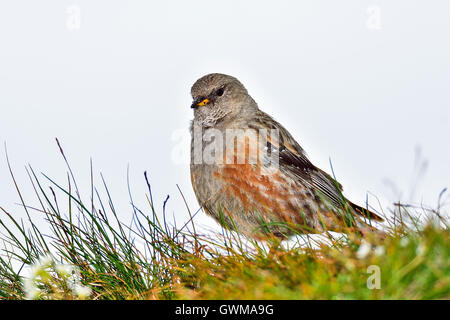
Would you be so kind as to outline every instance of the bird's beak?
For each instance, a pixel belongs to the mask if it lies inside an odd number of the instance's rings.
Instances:
[[[202,106],[203,106],[209,103],[211,101],[208,98],[200,97],[195,100],[194,101],[191,106],[191,108],[196,108]]]

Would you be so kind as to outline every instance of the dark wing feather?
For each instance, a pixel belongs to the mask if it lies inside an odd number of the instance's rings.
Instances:
[[[286,171],[290,174],[302,180],[302,182],[312,187],[318,197],[323,199],[323,197],[336,207],[342,207],[347,204],[354,209],[356,213],[379,221],[383,221],[383,219],[374,213],[363,208],[347,200],[342,194],[343,189],[341,184],[328,174],[312,164],[303,150],[286,129],[265,113],[261,113],[265,116],[260,118],[261,122],[259,127],[270,128],[279,130],[279,141],[274,142],[268,139],[268,147],[278,153],[279,164],[281,169]]]
[[[283,141],[280,141],[279,148],[279,163],[281,167],[302,179],[303,182],[308,183],[312,186],[316,193],[321,199],[328,200],[333,206],[342,208],[347,203],[356,213],[365,217],[379,221],[385,220],[376,214],[353,203],[346,199],[342,194],[343,189],[341,184],[328,174],[322,170],[314,166],[308,159],[303,151],[296,152],[287,148]]]
[[[279,159],[280,167],[303,180],[303,181],[311,186],[319,197],[325,197],[326,200],[330,201],[332,205],[341,207],[345,198],[342,195],[342,186],[328,174],[313,165],[306,156],[304,152],[300,153],[294,152],[287,148],[281,140],[279,154]]]

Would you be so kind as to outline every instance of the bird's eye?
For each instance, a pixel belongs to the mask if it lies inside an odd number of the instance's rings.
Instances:
[[[217,90],[216,93],[217,96],[222,96],[224,92],[224,90],[225,89],[221,88]]]

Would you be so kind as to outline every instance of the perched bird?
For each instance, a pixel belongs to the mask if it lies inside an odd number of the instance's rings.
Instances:
[[[195,194],[202,208],[224,226],[253,238],[259,239],[274,236],[284,239],[295,233],[321,233],[327,231],[341,231],[345,228],[351,228],[363,234],[375,230],[370,224],[370,220],[383,221],[381,217],[345,199],[342,194],[342,186],[328,174],[312,164],[301,147],[284,127],[260,109],[241,82],[229,75],[214,73],[198,79],[192,87],[194,118],[191,124],[191,180]]]

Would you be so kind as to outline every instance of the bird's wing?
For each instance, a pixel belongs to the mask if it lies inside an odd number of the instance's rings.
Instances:
[[[305,152],[284,127],[268,115],[262,112],[257,121],[254,123],[255,127],[270,129],[276,129],[278,132],[278,139],[272,139],[269,135],[267,139],[268,147],[274,149],[278,158],[280,171],[281,170],[292,176],[302,180],[302,183],[310,186],[315,192],[318,197],[327,201],[332,205],[336,207],[341,207],[346,203],[355,209],[362,208],[345,199],[342,193],[343,189],[342,185],[327,173],[313,165],[308,158]],[[354,210],[359,214],[363,214],[376,220],[382,221],[383,219],[377,215],[369,211],[360,212],[359,210]]]
[[[343,199],[342,194],[342,187],[338,182],[325,172],[313,165],[304,151],[285,128],[268,115],[261,111],[261,116],[257,118],[258,120],[252,124],[255,129],[274,129],[277,131],[275,137],[268,133],[267,140],[268,148],[275,152],[274,156],[278,156],[278,163],[280,170],[284,171],[290,175],[302,180],[302,183],[309,185],[320,195],[327,197],[333,205],[337,206],[341,204]]]

